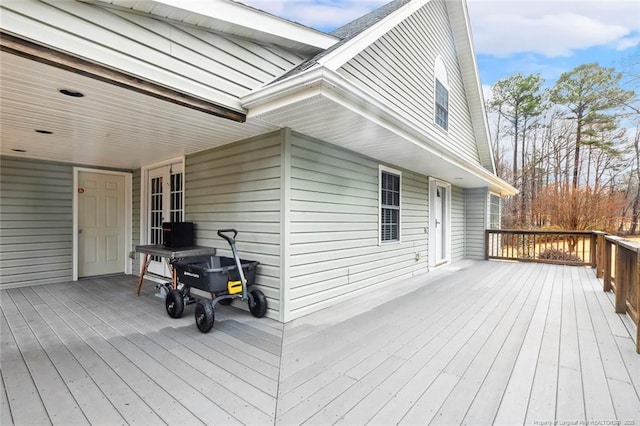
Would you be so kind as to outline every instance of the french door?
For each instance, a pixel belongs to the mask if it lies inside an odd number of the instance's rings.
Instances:
[[[147,244],[163,245],[163,237],[162,226],[163,222],[183,221],[184,217],[184,174],[182,162],[177,162],[148,170],[147,185]],[[160,257],[153,257],[149,265],[148,271],[159,275],[170,276],[170,272]]]

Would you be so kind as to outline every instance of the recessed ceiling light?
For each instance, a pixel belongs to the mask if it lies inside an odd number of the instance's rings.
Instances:
[[[59,92],[67,96],[79,98],[85,96],[84,94],[78,91],[76,91],[68,89],[60,89]]]
[[[13,152],[24,153],[28,152],[27,151],[23,149],[12,149]]]
[[[39,129],[35,129],[36,134],[37,133],[44,134],[50,135],[48,134],[53,134],[53,132],[48,130]]]

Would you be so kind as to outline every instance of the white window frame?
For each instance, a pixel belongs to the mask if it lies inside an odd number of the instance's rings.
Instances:
[[[448,132],[450,125],[450,88],[448,80],[448,73],[443,58],[439,55],[436,59],[434,67],[433,96],[434,113],[433,118],[435,124],[437,128],[445,132]],[[447,92],[447,100],[446,111],[447,113],[446,128],[440,125],[437,120],[438,103],[437,100],[437,85],[438,81]]]
[[[502,197],[498,194],[493,192],[489,192],[488,204],[489,204],[488,214],[487,229],[496,229],[494,228],[492,226],[492,215],[491,211],[492,205],[491,199],[493,196],[497,197],[499,201],[498,208],[498,215],[500,219],[500,223],[501,222],[502,210]],[[501,229],[501,223],[498,228],[497,229]]]
[[[379,165],[378,176],[378,244],[379,246],[391,244],[399,244],[402,240],[402,189],[402,172],[385,166]],[[398,240],[387,240],[389,241],[382,240],[382,216],[381,212],[383,207],[382,204],[382,172],[397,175],[399,178],[399,185],[398,228]]]

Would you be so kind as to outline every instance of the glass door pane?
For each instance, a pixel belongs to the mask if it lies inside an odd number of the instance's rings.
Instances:
[[[183,201],[183,173],[171,173],[170,179],[171,179],[170,197],[171,197],[170,209],[170,213],[171,221],[176,222],[183,221],[184,214]]]
[[[151,177],[150,184],[151,189],[150,194],[150,211],[149,244],[160,245],[163,243],[162,238],[163,206],[163,176],[157,176],[155,177]],[[152,260],[155,262],[159,262],[162,260],[158,257],[153,255]]]
[[[147,237],[147,244],[163,245],[163,235],[162,226],[163,222],[184,221],[184,175],[181,162],[148,170],[148,201],[146,217],[148,218]],[[152,257],[148,270],[159,275],[169,276],[168,268],[162,264],[162,259],[158,257]]]

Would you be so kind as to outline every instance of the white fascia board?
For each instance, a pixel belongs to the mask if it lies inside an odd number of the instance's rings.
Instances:
[[[446,7],[453,33],[457,54],[465,85],[465,91],[477,140],[484,145],[484,149],[490,160],[492,170],[496,171],[494,156],[491,144],[483,92],[474,49],[467,4],[467,0],[451,0],[446,2]]]
[[[240,27],[245,28],[257,33],[272,37],[280,38],[296,42],[319,49],[327,49],[340,40],[330,35],[247,6],[239,3],[222,0],[154,0],[154,2],[173,7]]]
[[[373,25],[348,41],[343,45],[318,60],[318,63],[334,71],[338,69],[381,37],[432,0],[412,0],[387,16],[382,20]]]
[[[343,78],[338,72],[317,66],[287,79],[265,87],[247,95],[241,99],[242,105],[248,110],[247,117],[255,117],[270,111],[282,108],[304,99],[320,94],[340,105],[353,111],[382,127],[399,135],[430,153],[439,157],[450,164],[485,181],[491,189],[505,196],[517,194],[519,191],[483,167],[458,157],[448,151],[444,140],[441,135],[425,131],[388,106]],[[286,122],[280,124],[286,127]]]
[[[324,70],[320,67],[316,66],[286,79],[264,87],[250,93],[240,99],[242,105],[247,111],[247,116],[251,117],[260,115],[270,111],[278,109],[301,100],[318,94],[324,81]]]

